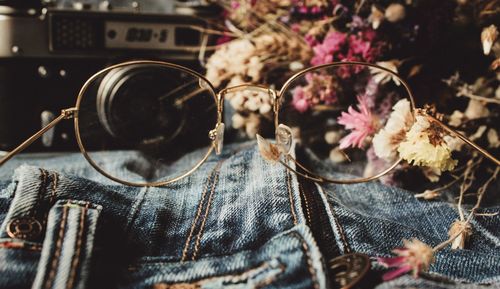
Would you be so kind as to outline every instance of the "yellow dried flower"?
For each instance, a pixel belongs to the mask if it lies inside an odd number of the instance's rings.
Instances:
[[[437,169],[441,171],[452,170],[456,165],[458,161],[451,159],[451,151],[443,138],[443,133],[441,128],[436,124],[432,123],[424,116],[418,115],[414,124],[406,135],[406,140],[400,143],[398,150],[402,158],[412,164],[419,166],[425,166]]]

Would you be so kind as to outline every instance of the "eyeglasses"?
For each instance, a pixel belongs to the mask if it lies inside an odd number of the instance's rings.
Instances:
[[[125,62],[108,67],[91,76],[80,90],[74,107],[62,110],[61,114],[50,123],[0,159],[1,166],[63,120],[73,119],[76,138],[80,151],[93,168],[108,178],[119,183],[132,186],[162,186],[179,180],[193,173],[213,152],[220,154],[223,145],[224,125],[222,118],[225,98],[242,97],[241,94],[266,96],[269,100],[276,130],[276,138],[286,157],[281,163],[297,174],[316,181],[340,183],[352,183],[369,181],[384,175],[396,166],[402,159],[385,161],[368,173],[359,171],[369,159],[373,144],[374,135],[387,124],[389,115],[394,104],[405,102],[411,115],[408,121],[413,123],[417,111],[422,112],[446,131],[461,139],[498,165],[498,159],[427,112],[416,108],[408,84],[395,73],[386,68],[371,64],[355,62],[340,62],[308,68],[297,73],[287,80],[279,91],[271,88],[250,84],[237,85],[223,89],[216,93],[213,85],[202,75],[185,67],[165,62],[144,60]],[[326,176],[315,165],[299,163],[290,153],[294,140],[300,140],[313,152],[323,166],[337,165],[324,160],[328,145],[316,136],[332,131],[340,144],[339,154],[349,161],[349,166],[345,166],[345,177],[333,178]],[[301,136],[294,135],[290,127],[296,126],[308,128],[301,130]],[[173,169],[171,164],[182,156],[184,161]],[[202,155],[192,152],[204,146],[207,152]],[[352,128],[353,123],[359,123],[363,129]],[[116,166],[125,164],[126,170],[119,170]],[[288,160],[294,161],[296,168],[290,166]],[[391,156],[394,152],[388,150],[387,155]]]

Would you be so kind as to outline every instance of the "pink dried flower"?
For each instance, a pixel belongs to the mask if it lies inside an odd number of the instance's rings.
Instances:
[[[319,65],[329,63],[333,61],[333,54],[340,51],[341,47],[345,44],[347,37],[348,36],[344,33],[336,31],[332,31],[327,34],[322,44],[318,44],[313,47],[314,56],[311,60],[311,65]]]
[[[311,107],[318,104],[326,104],[328,105],[334,103],[337,99],[334,86],[333,77],[329,75],[323,75],[315,73],[308,73],[305,77],[308,84],[304,86],[299,86],[295,87],[293,91],[293,95],[292,104],[297,111],[301,112],[305,112]]]
[[[299,86],[294,89],[293,94],[292,104],[296,110],[302,113],[308,110],[310,105],[306,98],[305,99],[304,91],[303,87]]]
[[[398,255],[397,257],[377,258],[378,262],[389,268],[398,268],[384,274],[381,278],[385,281],[391,280],[408,272],[412,271],[415,278],[417,278],[419,273],[427,270],[434,259],[433,250],[431,247],[417,239],[410,240],[403,240],[404,247],[402,248],[394,249],[393,252]]]
[[[350,52],[353,54],[361,55],[363,58],[367,58],[369,51],[370,53],[371,43],[368,41],[366,41],[357,35],[350,35],[349,40],[350,48]]]
[[[352,130],[349,134],[340,140],[340,149],[344,149],[350,147],[362,148],[365,139],[375,133],[378,125],[378,120],[372,113],[369,107],[368,100],[363,96],[358,96],[358,111],[351,106],[349,107],[347,112],[342,112],[341,116],[337,118],[339,124],[344,125],[347,130]]]

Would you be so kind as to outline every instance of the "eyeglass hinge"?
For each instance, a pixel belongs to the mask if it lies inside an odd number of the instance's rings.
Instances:
[[[64,109],[61,111],[61,115],[62,115],[64,119],[69,119],[74,118],[76,113],[79,110],[75,107],[71,107],[73,108]]]

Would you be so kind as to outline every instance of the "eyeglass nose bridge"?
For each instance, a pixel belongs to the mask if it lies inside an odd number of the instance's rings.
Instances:
[[[218,94],[219,103],[223,103],[224,97],[227,93],[232,93],[240,91],[248,90],[250,91],[263,93],[267,93],[271,99],[274,116],[275,127],[278,128],[278,121],[279,99],[279,92],[276,90],[265,86],[246,83],[222,89]]]
[[[235,92],[247,90],[255,92],[268,93],[274,103],[276,103],[276,101],[278,93],[277,91],[271,88],[264,86],[252,84],[244,83],[246,84],[242,84],[225,88],[223,89],[219,92],[219,96],[222,100],[227,93],[233,93]]]

